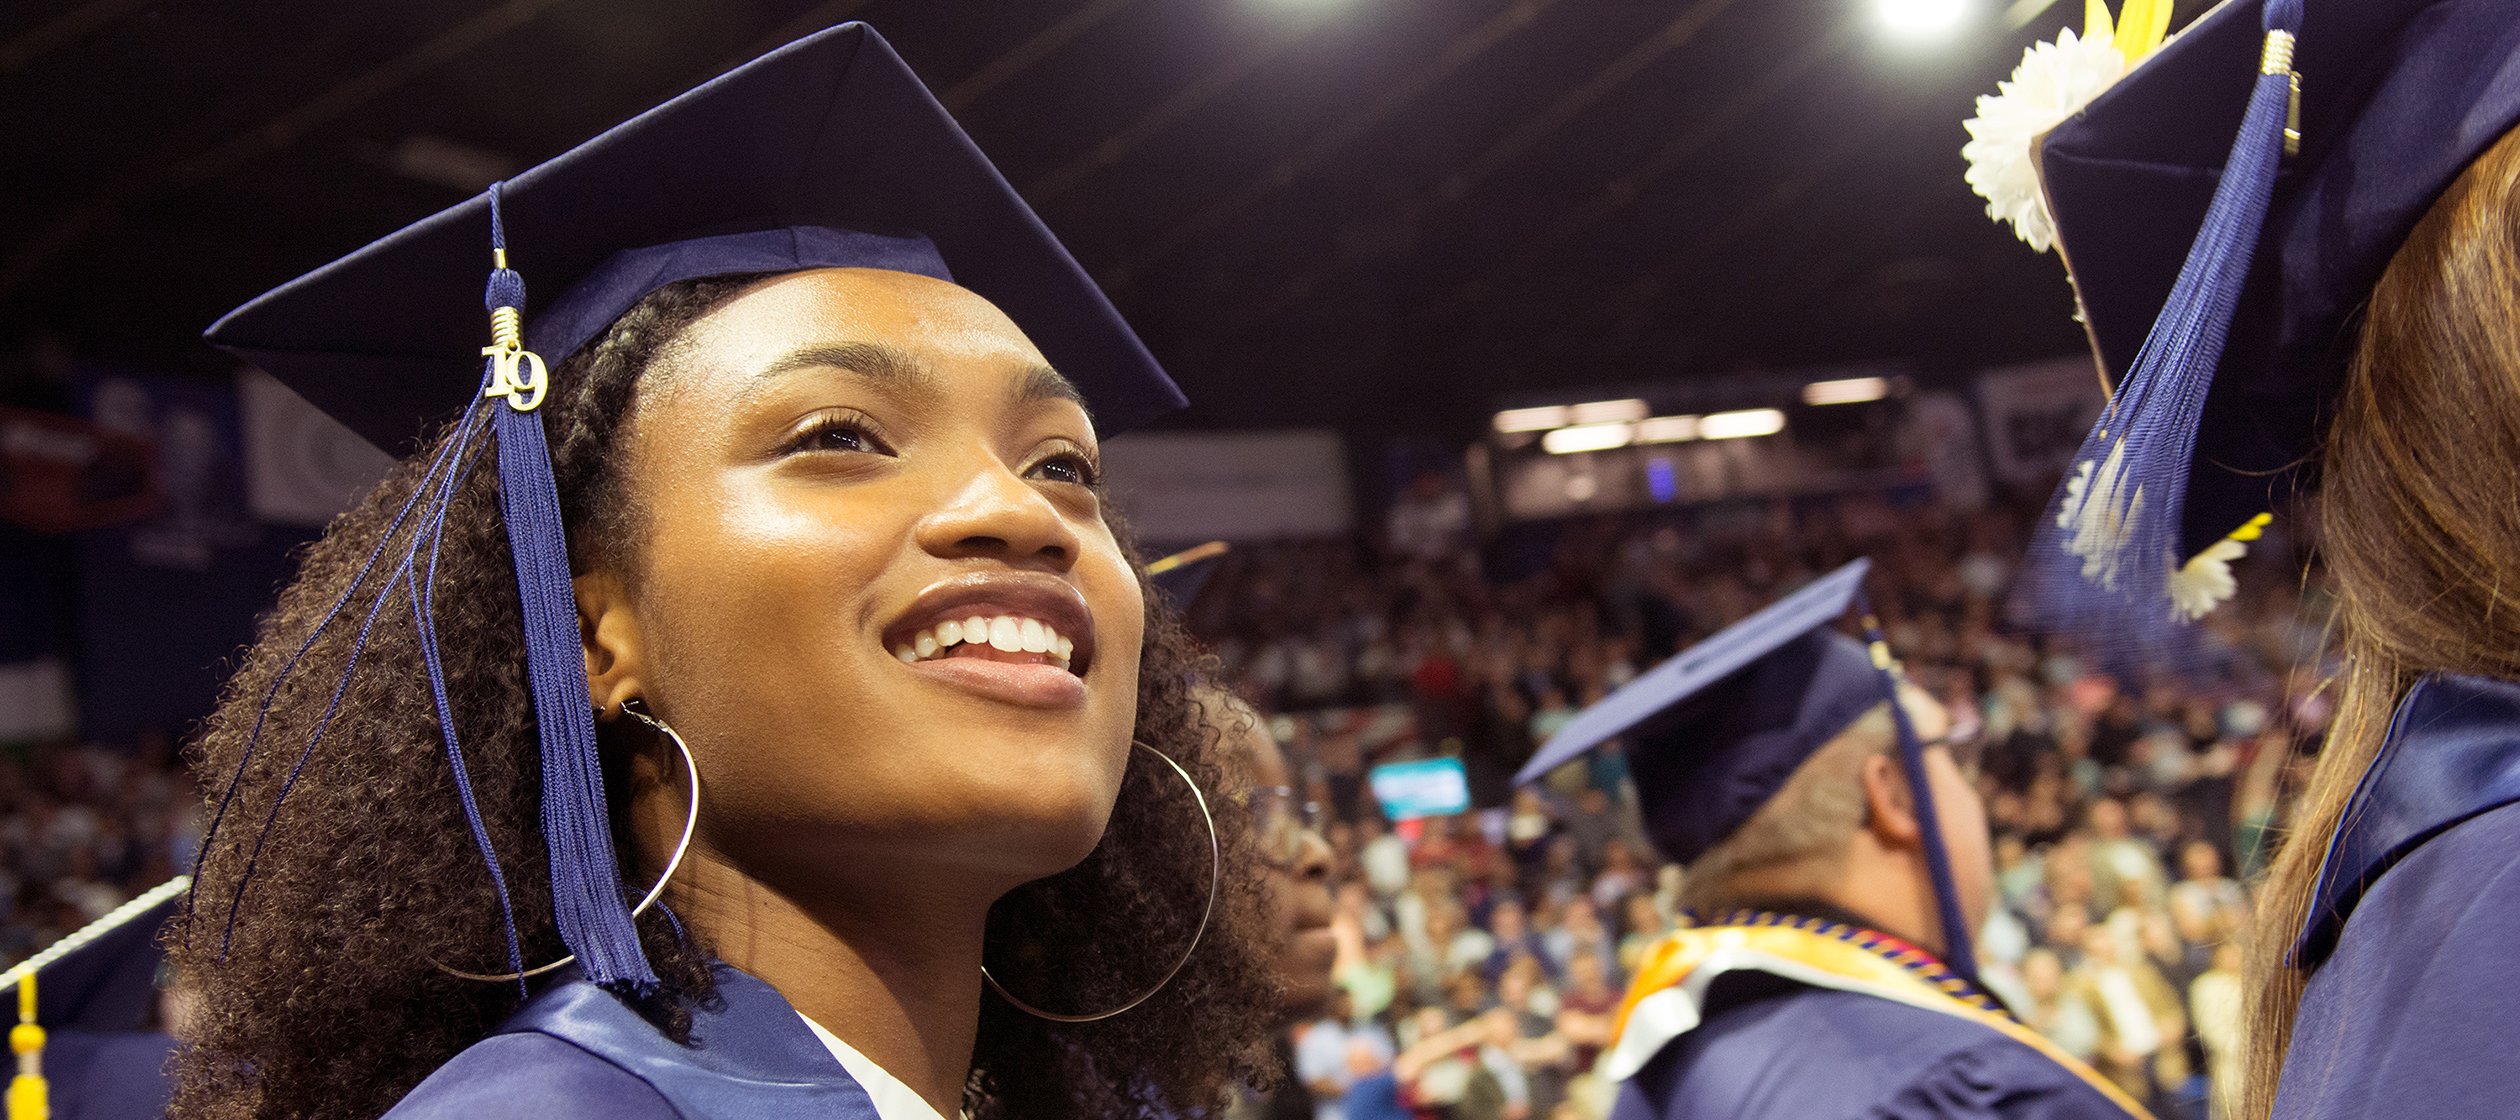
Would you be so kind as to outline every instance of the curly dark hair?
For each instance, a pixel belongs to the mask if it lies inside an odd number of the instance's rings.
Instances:
[[[520,1005],[518,986],[459,980],[431,962],[497,971],[509,952],[501,910],[482,856],[462,818],[405,581],[371,554],[399,555],[419,519],[397,520],[439,448],[468,429],[463,418],[448,423],[311,544],[193,748],[210,810],[222,814],[188,907],[166,934],[176,975],[200,997],[178,1062],[174,1117],[374,1117]],[[1214,818],[1226,855],[1215,915],[1189,964],[1154,998],[1121,1017],[1081,1026],[1048,1023],[987,999],[964,1101],[975,1117],[1154,1116],[1201,1108],[1261,1069],[1274,990],[1259,932],[1258,864],[1242,816],[1218,806]],[[1208,841],[1187,790],[1162,762],[1135,750],[1102,842],[1078,867],[1012,891],[990,914],[992,969],[1036,1006],[1076,1011],[1117,1006],[1159,976],[1146,947],[1186,944],[1211,874]],[[538,747],[496,472],[477,463],[457,483],[438,546],[433,597],[440,658],[472,792],[504,873],[526,961],[559,957],[539,822]],[[575,559],[617,558],[635,514],[613,451],[652,358],[757,276],[685,281],[654,292],[555,370],[544,422]],[[1229,768],[1190,691],[1210,663],[1140,572],[1148,591],[1135,738],[1175,758],[1210,792],[1227,784]],[[639,919],[640,934],[666,994],[644,1009],[667,1033],[684,1038],[691,1007],[712,997],[711,954],[658,907]],[[623,843],[625,883],[645,883]]]

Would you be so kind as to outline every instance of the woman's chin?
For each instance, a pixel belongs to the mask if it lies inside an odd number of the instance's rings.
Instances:
[[[972,861],[995,869],[1018,883],[1059,873],[1083,861],[1102,840],[1114,803],[1103,792],[1054,782],[1026,787],[1015,796],[988,799],[963,816],[958,827],[952,828],[953,846],[961,848]]]

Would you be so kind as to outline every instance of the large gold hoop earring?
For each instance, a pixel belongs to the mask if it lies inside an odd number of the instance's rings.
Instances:
[[[1204,795],[1191,775],[1176,761],[1162,752],[1133,740],[1131,746],[1161,760],[1188,786],[1200,811],[1210,839],[1211,855],[1211,882],[1204,909],[1189,946],[1154,985],[1116,1008],[1096,1013],[1079,1015],[1058,1013],[1040,1009],[1013,995],[992,976],[984,964],[981,969],[984,980],[996,995],[1017,1009],[1038,1018],[1059,1023],[1088,1023],[1111,1018],[1133,1009],[1163,990],[1187,964],[1201,940],[1213,914],[1221,879],[1221,846],[1211,811]]]
[[[694,755],[685,740],[665,721],[645,711],[643,702],[633,698],[622,703],[621,711],[665,736],[679,751],[689,778],[689,799],[685,823],[667,864],[654,884],[631,910],[633,919],[642,914],[655,904],[680,865],[692,842],[699,812],[700,780]],[[551,962],[521,971],[492,974],[469,972],[432,960],[432,964],[445,973],[464,979],[483,982],[512,983],[551,972],[574,962],[574,953]]]

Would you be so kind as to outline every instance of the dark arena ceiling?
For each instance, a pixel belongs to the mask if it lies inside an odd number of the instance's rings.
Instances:
[[[0,10],[0,336],[12,351],[46,336],[91,359],[223,375],[227,364],[195,339],[202,325],[248,296],[441,207],[780,42],[844,19],[866,19],[890,38],[1110,292],[1198,403],[1181,424],[1216,428],[1326,423],[1359,432],[1467,432],[1498,401],[1605,384],[1881,359],[1930,375],[2070,352],[2081,344],[2061,266],[1994,226],[1962,182],[1961,121],[2033,40],[2081,18],[2081,4],[1973,0],[1974,24],[1940,43],[1888,37],[1870,0],[416,0],[407,2],[26,0]]]

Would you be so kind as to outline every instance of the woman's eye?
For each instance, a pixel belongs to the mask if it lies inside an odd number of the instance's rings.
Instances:
[[[1093,461],[1078,453],[1063,453],[1045,460],[1034,468],[1034,474],[1046,480],[1084,486],[1092,486],[1099,482],[1099,472]]]
[[[856,418],[843,416],[819,420],[792,441],[789,448],[790,452],[810,452],[815,451],[887,454],[890,449],[869,430],[868,426]]]

